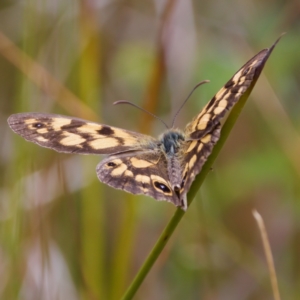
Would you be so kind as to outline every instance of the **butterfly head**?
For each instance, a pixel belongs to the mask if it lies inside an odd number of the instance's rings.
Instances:
[[[184,142],[185,138],[184,134],[180,131],[178,130],[172,129],[167,131],[161,136],[160,140],[162,148],[163,151],[169,156],[171,156],[176,155],[176,154],[180,148],[181,144]]]

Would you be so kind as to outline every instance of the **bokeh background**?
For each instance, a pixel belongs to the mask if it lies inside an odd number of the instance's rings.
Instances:
[[[177,119],[176,125],[182,128],[244,63],[261,49],[269,47],[282,32],[287,32],[275,49],[227,142],[197,196],[134,299],[273,299],[268,270],[259,231],[251,211],[256,208],[264,219],[270,240],[282,299],[300,299],[300,29],[300,1],[254,1],[124,0],[64,0],[0,0],[0,299],[120,299],[175,211],[172,205],[141,196],[132,196],[105,186],[96,179],[95,168],[101,157],[60,154],[26,142],[9,129],[5,119],[12,113],[33,111],[71,115],[157,136],[165,128],[160,122],[129,106],[112,106],[115,100],[129,100],[153,112],[170,124],[172,117],[192,88],[201,80],[210,79],[210,83],[200,87],[187,103]]]

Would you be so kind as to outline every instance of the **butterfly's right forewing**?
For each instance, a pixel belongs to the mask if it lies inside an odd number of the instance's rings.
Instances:
[[[35,113],[22,113],[11,115],[7,121],[12,130],[27,140],[35,143],[41,146],[55,150],[59,152],[87,154],[112,154],[126,151],[139,150],[144,149],[145,145],[151,146],[155,142],[152,137],[143,135],[138,133],[106,125],[91,122],[85,120],[58,115]]]

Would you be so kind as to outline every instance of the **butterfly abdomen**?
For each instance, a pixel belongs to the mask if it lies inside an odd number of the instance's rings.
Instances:
[[[181,155],[182,144],[185,142],[185,138],[184,134],[180,131],[176,130],[171,130],[166,132],[162,135],[160,139],[162,151],[165,155],[167,163],[167,167],[168,175],[172,190],[175,192],[176,196],[173,200],[175,205],[181,206],[181,197],[180,192],[182,181]]]

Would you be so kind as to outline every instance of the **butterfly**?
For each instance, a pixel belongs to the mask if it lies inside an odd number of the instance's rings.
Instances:
[[[22,113],[10,115],[7,122],[13,131],[27,140],[43,147],[50,148],[59,152],[86,154],[108,154],[108,157],[101,161],[96,168],[97,175],[100,181],[115,188],[124,190],[133,194],[144,194],[159,200],[165,200],[184,210],[188,208],[187,194],[195,177],[200,171],[220,136],[221,125],[220,121],[246,91],[251,91],[257,80],[266,62],[279,39],[268,49],[262,50],[238,70],[233,76],[209,102],[197,116],[187,125],[183,131],[173,128],[167,130],[157,138],[131,131],[67,116],[38,113]]]

